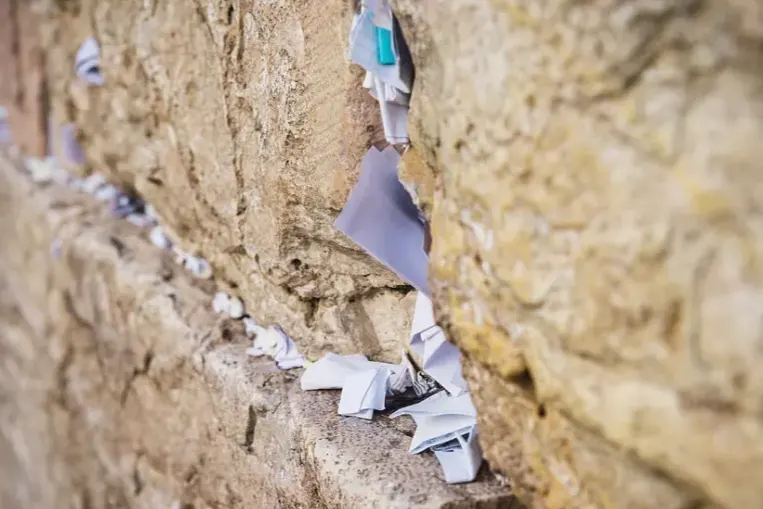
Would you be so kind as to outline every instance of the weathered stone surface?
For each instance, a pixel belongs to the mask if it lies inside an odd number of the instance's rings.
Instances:
[[[40,17],[36,11],[34,2],[15,0],[8,0],[0,3],[0,78],[0,106],[6,109],[14,143],[28,155],[45,156],[47,149],[47,96],[44,77],[45,64],[42,46],[39,37]]]
[[[432,220],[432,287],[439,317],[465,353],[487,455],[537,507],[693,508],[762,507],[763,427],[761,416],[760,328],[763,321],[759,161],[763,155],[760,44],[763,40],[763,8],[754,0],[665,0],[520,2],[512,0],[393,1],[417,66],[409,130],[415,146],[399,173]],[[321,5],[282,0],[269,2],[122,2],[48,1],[51,81],[60,118],[78,121],[91,165],[132,187],[155,205],[177,241],[209,258],[225,281],[239,290],[257,319],[281,323],[311,356],[327,350],[358,351],[394,360],[406,330],[413,294],[330,227],[356,177],[359,157],[379,137],[376,105],[360,88],[360,74],[342,58],[351,2],[333,0]],[[106,87],[87,90],[73,79],[70,61],[80,42],[91,32],[103,42]]]
[[[475,484],[445,485],[437,460],[430,454],[410,456],[406,452],[413,424],[405,419],[364,421],[336,416],[337,391],[302,392],[298,385],[299,371],[280,372],[269,359],[252,359],[243,353],[249,344],[239,323],[217,317],[209,310],[212,290],[192,280],[130,224],[110,220],[104,206],[64,188],[34,185],[4,157],[0,157],[0,302],[0,502],[2,507],[247,508],[394,508],[507,509],[519,506],[506,487],[485,469]],[[61,252],[56,256],[48,249],[56,238]]]
[[[249,310],[262,322],[278,322],[314,357],[327,350],[368,353],[387,360],[397,360],[407,325],[414,300],[412,289],[365,254],[332,226],[357,178],[359,160],[371,144],[382,139],[377,103],[361,88],[362,70],[344,60],[344,44],[351,14],[349,1],[333,0],[319,4],[289,1],[255,2],[194,1],[190,2],[128,0],[118,3],[95,0],[80,0],[66,3],[48,2],[47,12],[51,19],[46,36],[55,109],[60,120],[77,122],[90,166],[133,188],[154,206],[179,245],[208,257],[219,277],[241,294]],[[88,89],[74,78],[70,63],[79,44],[91,32],[101,43],[106,86]]]
[[[763,159],[763,53],[763,10],[757,1],[566,1],[458,0],[449,2],[393,0],[415,60],[417,75],[410,121],[413,140],[438,177],[432,215],[432,283],[438,314],[469,358],[469,371],[488,457],[511,477],[536,507],[763,507],[763,453],[761,325],[763,321],[763,234],[759,204],[763,191],[759,168]]]

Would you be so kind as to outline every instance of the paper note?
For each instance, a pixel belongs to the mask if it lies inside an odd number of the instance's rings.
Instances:
[[[368,71],[362,85],[369,90],[370,95],[379,101],[382,122],[386,140],[392,144],[403,144],[409,142],[407,127],[408,107],[409,95],[404,93],[397,89],[384,83],[376,76]]]
[[[279,327],[271,327],[265,328],[251,322],[246,324],[247,332],[251,331],[255,336],[252,347],[247,350],[247,354],[255,357],[266,355],[270,356],[281,370],[286,370],[304,366],[304,358],[299,351],[295,342]],[[222,306],[219,307],[224,308],[224,302]]]
[[[402,368],[399,366],[387,363],[370,361],[363,355],[358,354],[352,355],[341,355],[330,353],[308,367],[302,375],[300,383],[303,390],[335,389],[342,389],[348,376],[363,371],[375,368],[387,368],[394,372]]]
[[[372,147],[362,160],[359,181],[352,191],[344,208],[335,222],[335,226],[374,257],[424,294],[428,294],[427,270],[428,259],[423,247],[425,234],[424,225],[420,219],[418,210],[397,177],[397,166],[400,156],[394,148],[388,147],[382,152]]]
[[[349,49],[349,57],[352,62],[360,65],[365,69],[377,76],[384,82],[406,93],[410,93],[412,84],[412,72],[402,66],[408,66],[409,62],[405,61],[401,58],[403,54],[399,51],[398,42],[394,25],[392,31],[394,47],[393,48],[396,54],[395,63],[391,65],[385,65],[378,62],[376,27],[372,21],[373,15],[371,11],[366,10],[355,16],[350,34]]]
[[[77,75],[91,85],[99,86],[105,84],[100,69],[100,51],[97,41],[92,37],[88,37],[81,45],[75,57],[75,70]]]
[[[398,374],[402,367],[398,365],[369,361],[364,355],[346,355],[328,354],[321,359],[307,368],[303,374],[300,382],[302,390],[333,389],[342,389],[338,411],[340,415],[352,416],[367,419],[371,419],[375,410],[384,410],[388,391],[388,381],[392,375]]]
[[[361,5],[364,10],[370,11],[371,15],[371,19],[374,25],[381,28],[392,30],[393,24],[393,19],[391,7],[388,0],[363,0]]]
[[[476,411],[467,392],[459,396],[450,396],[444,393],[439,393],[421,402],[401,409],[392,414],[392,418],[402,415],[410,415],[418,425],[411,443],[409,453],[414,454],[448,441],[471,430],[476,424]]]
[[[431,300],[424,294],[420,292],[417,296],[412,323],[410,347],[421,359],[422,369],[452,395],[457,396],[467,391],[467,385],[462,375],[461,354],[457,347],[448,341],[443,330],[435,324]]]
[[[416,372],[405,354],[402,363],[398,365],[388,363],[369,361],[364,355],[346,355],[328,354],[307,368],[301,377],[301,386],[303,390],[331,389],[342,389],[338,413],[368,419],[372,418],[374,409],[391,411],[417,403],[442,390],[433,380]]]
[[[406,97],[401,93],[395,92],[390,92],[390,87],[381,82],[377,76],[373,77],[374,83],[371,94],[379,100],[380,109],[385,138],[390,144],[403,144],[409,142],[407,127],[408,111],[407,98],[405,98],[405,104],[399,104],[393,101]],[[388,96],[393,100],[385,100]]]
[[[482,463],[482,452],[477,439],[476,427],[470,432],[463,435],[459,435],[455,439],[440,445],[433,447],[432,450],[441,465],[447,483],[463,483],[473,481],[477,474]]]
[[[417,454],[431,448],[434,451],[443,468],[447,483],[471,482],[476,475],[482,460],[482,455],[476,440],[476,412],[468,392],[458,396],[449,396],[444,393],[439,393],[421,402],[399,410],[390,416],[394,418],[401,415],[411,415],[417,426],[409,450],[409,454]]]
[[[343,415],[354,416],[371,420],[374,410],[385,410],[385,398],[387,390],[387,384],[391,371],[383,367],[374,367],[348,375],[344,382],[339,404],[338,414]]]

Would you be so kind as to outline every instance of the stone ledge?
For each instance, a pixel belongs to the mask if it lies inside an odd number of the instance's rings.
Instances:
[[[475,483],[455,486],[445,484],[434,456],[406,454],[410,433],[404,422],[378,418],[369,423],[336,415],[337,392],[303,393],[296,382],[299,372],[280,372],[270,361],[248,359],[244,352],[248,343],[239,323],[217,317],[209,308],[213,287],[191,279],[145,239],[145,233],[130,224],[112,220],[102,206],[88,197],[54,185],[39,186],[30,181],[13,161],[4,155],[0,157],[0,275],[30,333],[27,345],[15,340],[3,349],[34,351],[17,369],[11,401],[45,424],[42,429],[24,428],[26,441],[40,440],[48,462],[45,481],[29,480],[48,487],[40,496],[58,506],[101,507],[117,501],[120,507],[260,507],[509,508],[519,506],[507,487],[487,471]],[[4,432],[0,438],[10,443],[17,430]],[[55,240],[61,247],[57,257],[50,250]],[[31,386],[38,388],[33,394],[24,392]],[[25,507],[28,500],[15,501]]]

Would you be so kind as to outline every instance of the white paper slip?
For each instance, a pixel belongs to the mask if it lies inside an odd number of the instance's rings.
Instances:
[[[304,358],[298,350],[297,346],[291,338],[279,327],[268,327],[267,329],[255,324],[251,326],[255,335],[252,348],[247,350],[247,354],[254,356],[260,356],[267,355],[273,358],[279,368],[285,370],[304,366]]]
[[[91,85],[99,86],[104,84],[104,80],[100,68],[100,49],[98,44],[94,38],[90,35],[82,44],[78,50],[75,59],[75,70],[77,75]]]
[[[409,453],[416,454],[434,446],[444,443],[470,431],[476,424],[476,412],[468,392],[458,396],[449,396],[443,393],[439,393],[423,401],[396,411],[390,416],[394,418],[403,415],[410,415],[417,424],[417,428],[412,439]]]
[[[402,367],[393,364],[370,361],[363,355],[340,355],[329,353],[306,369],[301,378],[300,382],[302,390],[339,389],[343,389],[345,381],[350,375],[376,368],[386,368],[396,373]]]
[[[385,101],[390,102],[404,106],[409,106],[410,94],[407,94],[387,84],[382,81],[375,75],[367,70],[362,86],[368,90],[371,96],[380,101]]]
[[[339,404],[338,414],[343,415],[354,416],[371,420],[374,410],[383,410],[385,406],[385,400],[387,389],[387,384],[391,371],[383,367],[374,367],[369,369],[351,374],[345,379]]]
[[[407,127],[408,112],[407,99],[405,104],[400,104],[386,100],[386,97],[393,97],[395,100],[405,96],[401,93],[399,95],[391,96],[388,90],[393,87],[386,86],[379,78],[374,75],[373,96],[379,99],[380,109],[385,138],[390,144],[403,144],[409,142]]]
[[[476,427],[472,432],[462,435],[457,436],[454,440],[437,446],[432,449],[443,470],[446,482],[450,484],[472,482],[475,478],[483,461],[482,452],[477,439]]]
[[[362,0],[362,7],[372,13],[371,19],[374,25],[384,29],[392,30],[393,26],[393,22],[392,11],[390,6],[388,0]]]
[[[440,462],[448,483],[470,482],[475,478],[482,461],[482,454],[476,439],[476,411],[467,392],[459,396],[449,396],[443,393],[439,393],[426,400],[393,413],[391,417],[402,415],[410,415],[416,423],[417,427],[411,442],[409,454],[416,454],[431,448]]]
[[[103,174],[97,173],[93,173],[87,177],[82,180],[81,186],[82,190],[89,194],[94,195],[96,191],[108,184],[106,178]]]
[[[359,181],[351,193],[344,208],[335,222],[335,226],[374,257],[424,294],[428,294],[428,259],[423,247],[425,235],[424,225],[420,219],[418,210],[397,177],[397,166],[400,156],[392,146],[381,152],[372,146],[362,160]]]
[[[370,95],[379,101],[382,122],[386,140],[392,144],[403,144],[409,142],[407,127],[408,107],[409,95],[406,94],[384,83],[371,72],[367,72],[363,86],[369,89]]]
[[[411,348],[421,359],[422,369],[452,395],[457,396],[467,391],[467,384],[462,375],[461,354],[457,347],[448,341],[443,330],[435,324],[431,300],[420,291],[417,296],[412,323],[410,344]]]
[[[419,335],[434,328],[438,327],[436,323],[433,311],[433,306],[431,300],[425,294],[418,292],[415,304],[411,327],[411,346],[414,347],[414,339],[418,339]],[[414,350],[423,358],[423,351],[421,354],[417,349],[423,342],[418,341]]]

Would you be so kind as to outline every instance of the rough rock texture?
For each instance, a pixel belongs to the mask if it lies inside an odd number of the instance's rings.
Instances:
[[[763,449],[761,339],[763,313],[760,203],[763,183],[756,170],[763,158],[762,4],[754,0],[553,0],[393,0],[418,69],[409,124],[414,145],[399,173],[432,221],[431,279],[438,316],[465,353],[472,391],[480,412],[481,440],[493,465],[508,474],[531,505],[544,508],[763,508]],[[352,2],[236,1],[48,0],[51,85],[59,118],[78,122],[91,166],[136,189],[157,208],[177,241],[209,258],[220,276],[240,292],[257,319],[282,324],[311,356],[327,350],[364,352],[394,360],[408,324],[413,293],[330,227],[357,175],[357,163],[369,144],[379,139],[376,105],[360,88],[360,71],[347,65],[342,54]],[[90,32],[102,41],[106,87],[87,90],[72,77],[71,57]]]
[[[48,106],[45,84],[45,68],[44,53],[38,33],[40,18],[33,2],[18,0],[5,0],[0,3],[0,106],[7,111],[14,143],[28,155],[44,156],[47,149],[46,117]]]
[[[626,1],[392,0],[414,57],[417,73],[410,123],[414,145],[437,175],[432,222],[431,278],[438,315],[468,357],[469,376],[480,414],[482,440],[492,464],[504,471],[536,508],[606,507],[629,508],[763,507],[762,333],[763,329],[763,225],[761,218],[763,139],[763,4],[757,1],[631,0]]]
[[[209,258],[218,276],[243,297],[250,312],[264,323],[279,323],[314,357],[325,351],[362,352],[397,362],[415,297],[411,288],[367,256],[331,225],[357,179],[360,159],[371,143],[382,140],[377,103],[361,88],[362,72],[343,58],[351,11],[350,1],[332,0],[318,4],[289,1],[234,2],[198,0],[189,2],[128,0],[124,1],[76,0],[65,2],[47,2],[50,83],[57,119],[77,122],[90,166],[134,189],[155,206],[174,239],[186,248]],[[73,76],[71,62],[80,43],[91,33],[101,42],[105,87],[88,89]]]
[[[102,203],[54,185],[36,186],[0,152],[0,366],[0,506],[11,508],[271,508],[379,508],[518,509],[519,504],[505,486],[485,469],[475,484],[446,486],[434,455],[406,455],[413,422],[378,418],[371,422],[336,416],[337,391],[302,392],[298,385],[299,371],[280,372],[269,359],[254,360],[243,353],[249,344],[239,323],[217,317],[210,311],[211,290],[194,282],[134,226],[110,219]]]

